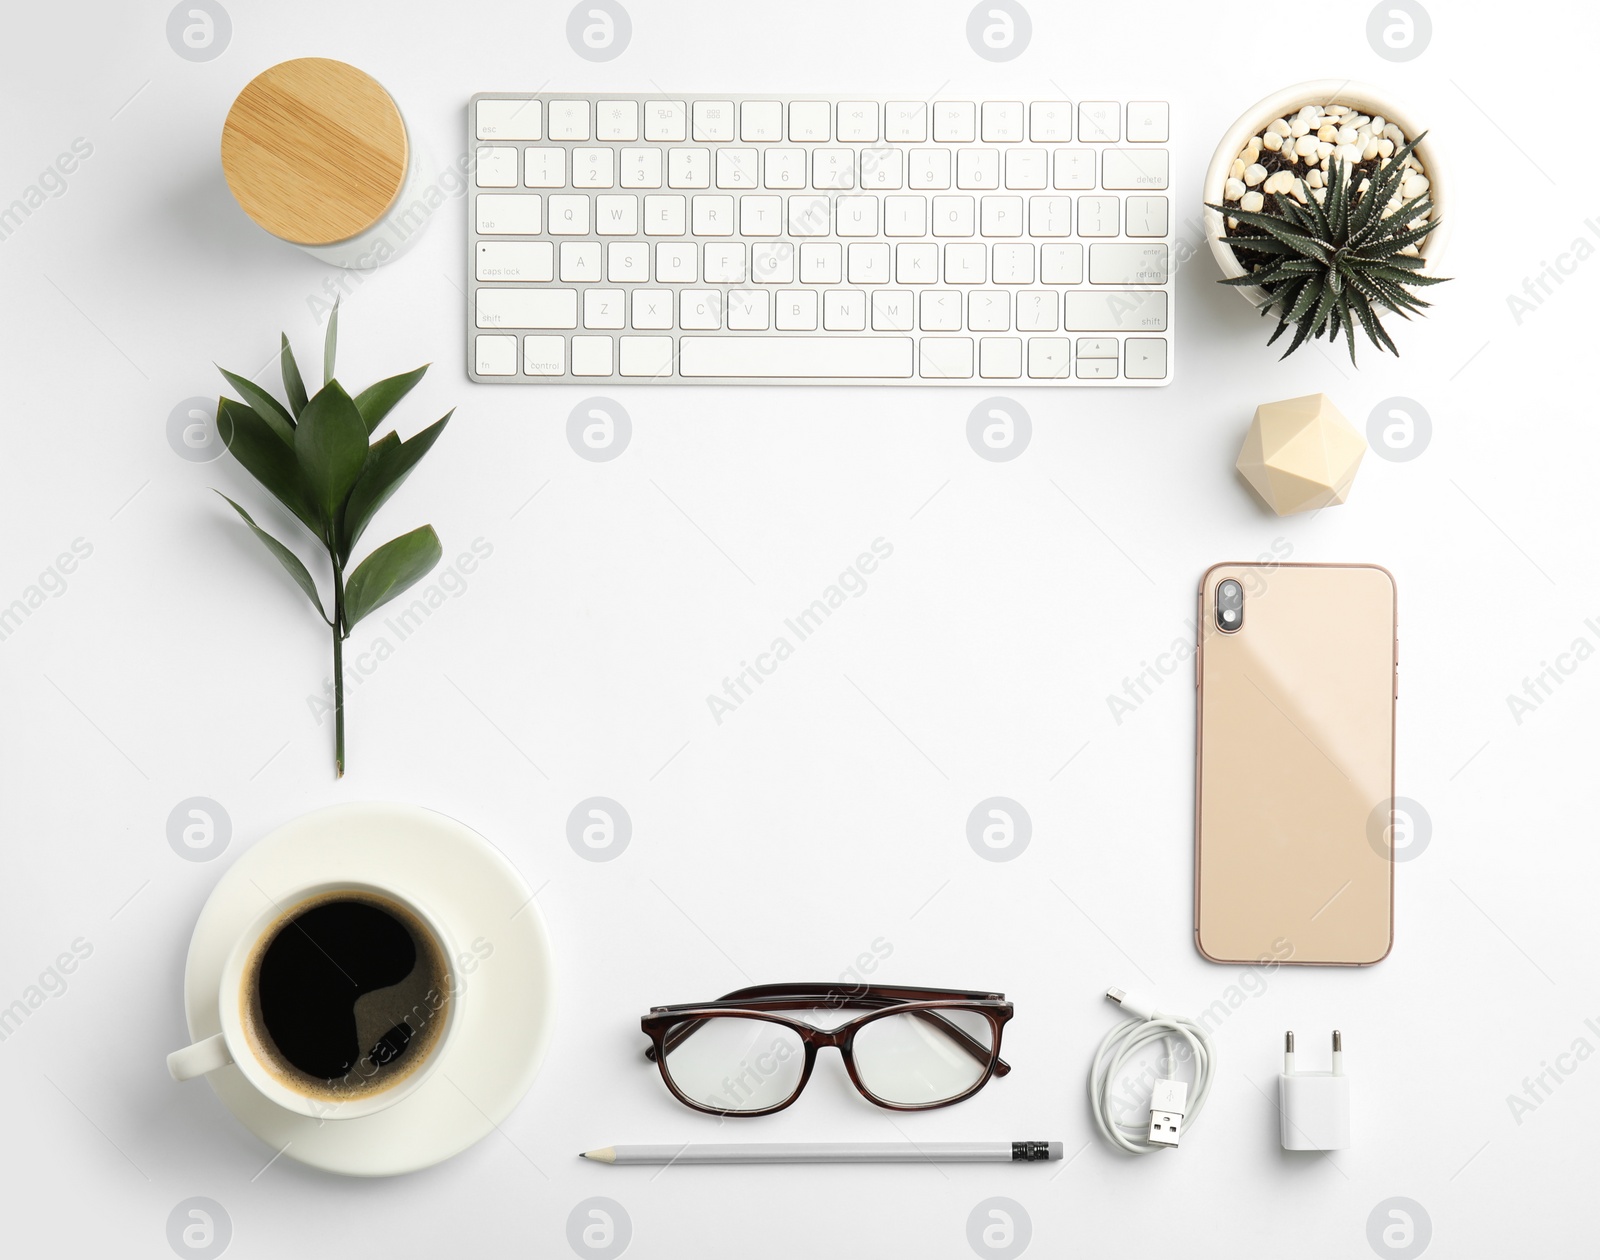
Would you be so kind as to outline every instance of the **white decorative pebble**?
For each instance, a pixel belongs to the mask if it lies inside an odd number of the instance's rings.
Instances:
[[[1318,170],[1313,170],[1308,175],[1306,181],[1309,187],[1313,189],[1318,188],[1322,186],[1322,173]]]
[[[1379,146],[1380,142],[1376,139],[1368,139],[1364,147],[1361,152],[1363,161],[1370,161],[1375,159],[1379,154]]]
[[[1283,137],[1276,132],[1269,130],[1262,137],[1263,146],[1269,151],[1275,152],[1281,150],[1283,143]]]
[[[1326,159],[1332,154],[1334,147],[1331,143],[1318,140],[1316,147],[1316,154],[1319,159]]]
[[[1348,126],[1341,126],[1336,133],[1336,143],[1347,146],[1355,144],[1359,133],[1355,128]]]
[[[1371,120],[1370,126],[1374,132],[1381,134],[1387,125],[1387,120],[1379,115],[1374,115]]]
[[[1348,165],[1352,165],[1361,160],[1361,150],[1350,144],[1341,144],[1334,149],[1334,156]]]
[[[1268,127],[1268,131],[1278,135],[1281,138],[1288,138],[1291,134],[1291,126],[1289,122],[1283,119],[1275,119]]]
[[[1297,155],[1304,157],[1310,157],[1316,153],[1318,142],[1315,137],[1308,134],[1303,134],[1296,139],[1294,149]]]
[[[1246,191],[1246,187],[1242,181],[1236,178],[1230,178],[1225,182],[1224,199],[1230,201],[1236,201],[1243,197]]]
[[[1404,136],[1398,127],[1393,124],[1388,124],[1382,130],[1381,134],[1398,146],[1404,143]]]
[[[1297,118],[1290,123],[1290,134],[1295,137],[1303,137],[1309,133],[1311,129],[1309,122],[1301,118]]]
[[[1333,142],[1336,138],[1338,133],[1338,129],[1332,122],[1325,122],[1322,126],[1318,128],[1317,135],[1318,141]]]
[[[1337,104],[1332,104],[1325,107],[1325,113],[1332,116],[1339,117],[1350,113],[1349,107]]]
[[[1240,202],[1240,209],[1249,212],[1260,212],[1264,205],[1264,198],[1259,191],[1251,190],[1244,195]]]
[[[1246,163],[1241,159],[1235,159],[1230,169],[1229,177],[1238,180],[1242,180],[1244,176],[1246,168]]]
[[[1246,170],[1243,177],[1245,184],[1250,187],[1254,187],[1262,183],[1267,178],[1267,170],[1259,164],[1252,164]]]

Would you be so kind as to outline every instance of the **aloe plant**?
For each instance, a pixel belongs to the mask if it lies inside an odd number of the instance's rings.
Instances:
[[[289,547],[262,528],[240,504],[222,495],[305,594],[332,632],[336,771],[341,778],[346,769],[342,645],[363,618],[413,585],[435,567],[443,551],[432,525],[425,525],[385,542],[352,567],[352,553],[372,519],[437,440],[454,411],[405,441],[392,430],[369,442],[395,406],[422,379],[428,365],[382,380],[351,397],[334,377],[339,312],[336,304],[329,321],[324,344],[322,388],[309,398],[286,334],[281,336],[280,362],[286,403],[246,377],[218,368],[243,401],[220,397],[217,430],[231,453],[313,536],[325,552],[331,571],[331,616],[308,567]]]
[[[1383,307],[1407,319],[1432,305],[1409,290],[1444,282],[1446,278],[1423,275],[1425,259],[1402,251],[1421,242],[1439,225],[1427,190],[1384,214],[1404,178],[1404,159],[1425,136],[1419,135],[1374,169],[1364,190],[1353,189],[1349,169],[1340,158],[1332,162],[1324,195],[1302,204],[1293,195],[1270,194],[1271,213],[1207,205],[1260,234],[1240,232],[1222,237],[1248,267],[1247,274],[1220,282],[1227,285],[1261,287],[1268,296],[1261,313],[1276,312],[1278,324],[1267,344],[1272,344],[1292,325],[1296,330],[1283,359],[1311,338],[1326,335],[1331,342],[1344,333],[1352,363],[1356,362],[1356,324],[1373,344],[1398,356],[1398,351],[1374,307]]]

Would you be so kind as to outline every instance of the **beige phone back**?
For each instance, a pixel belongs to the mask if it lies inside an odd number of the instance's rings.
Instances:
[[[1209,569],[1200,585],[1197,675],[1195,932],[1200,953],[1216,962],[1368,965],[1386,957],[1393,940],[1393,863],[1389,843],[1394,770],[1394,720],[1398,678],[1396,592],[1392,575],[1376,565],[1222,564]],[[1230,577],[1244,588],[1242,623],[1232,632],[1219,626],[1216,589]]]

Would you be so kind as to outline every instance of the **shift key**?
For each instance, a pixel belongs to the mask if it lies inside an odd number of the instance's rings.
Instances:
[[[1158,332],[1167,330],[1168,296],[1165,290],[1148,289],[1144,290],[1099,290],[1062,293],[1064,330],[1071,332],[1105,331]]]
[[[1097,243],[1089,247],[1089,279],[1092,284],[1164,284],[1169,279],[1168,248],[1165,244]]]
[[[577,327],[577,291],[573,289],[545,289],[479,288],[476,293],[476,321],[479,328],[570,329]]]

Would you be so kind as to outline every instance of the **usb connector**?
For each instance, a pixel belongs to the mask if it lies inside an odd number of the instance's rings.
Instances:
[[[1152,1092],[1148,1141],[1157,1145],[1175,1147],[1179,1145],[1183,1117],[1186,1109],[1188,1087],[1185,1082],[1173,1079],[1164,1079],[1156,1082]]]

